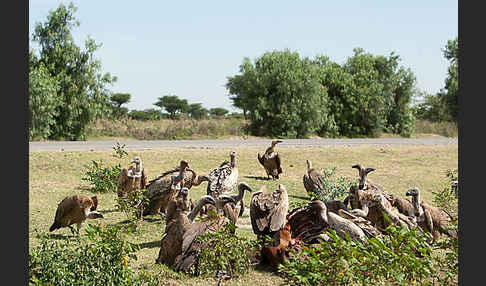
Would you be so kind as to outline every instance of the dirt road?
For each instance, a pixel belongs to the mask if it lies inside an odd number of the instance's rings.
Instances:
[[[230,148],[237,148],[260,147],[263,149],[269,146],[271,140],[267,139],[249,139],[245,140],[237,139],[225,139],[221,140],[159,140],[141,141],[121,140],[119,144],[126,144],[127,150],[146,150],[169,149],[207,149]],[[280,146],[295,147],[313,147],[339,145],[343,146],[364,145],[437,145],[458,144],[458,138],[376,138],[370,139],[282,139]],[[29,152],[48,151],[96,151],[111,150],[117,141],[56,141],[54,142],[29,142]]]

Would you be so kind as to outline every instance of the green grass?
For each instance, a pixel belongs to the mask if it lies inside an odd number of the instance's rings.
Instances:
[[[305,159],[310,159],[315,167],[320,169],[336,167],[336,176],[355,178],[358,172],[350,166],[359,163],[377,170],[369,174],[369,179],[383,186],[387,192],[403,196],[411,186],[418,186],[422,191],[422,199],[432,203],[432,192],[438,189],[446,181],[445,170],[458,168],[458,145],[453,145],[433,146],[333,146],[306,148],[277,148],[283,163],[283,175],[279,181],[258,180],[253,177],[265,177],[265,170],[258,164],[257,153],[263,150],[253,148],[243,149],[236,149],[239,172],[239,181],[245,181],[256,191],[264,184],[269,191],[276,189],[280,183],[285,185],[289,193],[289,202],[303,200],[308,196],[301,181],[306,168]],[[114,158],[111,151],[95,152],[29,152],[29,246],[36,246],[35,230],[47,231],[52,223],[58,203],[66,196],[74,194],[92,195],[87,183],[81,180],[86,170],[83,166],[94,160],[102,159],[105,164],[113,165],[121,162],[122,166],[127,166],[131,158],[137,155],[141,157],[150,180],[162,172],[175,167],[181,159],[187,160],[197,173],[206,173],[218,166],[224,160],[228,160],[230,149],[177,150],[158,150],[128,151],[129,157],[121,160]],[[174,283],[182,285],[215,285],[217,280],[181,277],[164,266],[154,264],[160,245],[160,241],[165,225],[159,216],[148,216],[140,225],[136,234],[128,233],[124,237],[131,242],[139,244],[141,248],[137,254],[138,260],[131,265],[136,269],[143,269],[155,273],[169,273]],[[99,194],[99,210],[104,213],[105,219],[89,220],[88,223],[125,225],[127,221],[126,215],[115,210],[115,193]],[[269,272],[253,269],[249,274],[232,281],[232,285],[258,285],[279,284],[283,282],[281,278]],[[205,193],[206,183],[192,188],[190,193],[192,198],[197,200]],[[53,232],[52,239],[65,239],[72,234],[67,227]],[[257,238],[248,228],[240,228],[237,232],[250,238]],[[251,195],[245,195],[245,206],[249,205]],[[248,218],[242,218],[241,223],[248,223]],[[81,235],[85,235],[82,228]]]

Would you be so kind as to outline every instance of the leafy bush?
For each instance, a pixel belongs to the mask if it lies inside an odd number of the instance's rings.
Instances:
[[[135,254],[138,249],[137,245],[122,240],[119,233],[119,227],[113,226],[98,226],[89,224],[86,228],[88,241],[80,238],[74,240],[56,241],[49,240],[47,235],[39,235],[40,245],[29,250],[29,280],[32,285],[44,285],[49,284],[62,286],[63,285],[132,285],[135,278],[134,272],[129,266],[130,261],[137,258]]]
[[[133,230],[135,231],[138,224],[143,218],[142,214],[144,209],[148,204],[149,200],[146,194],[148,190],[139,190],[137,191],[129,192],[126,197],[117,197],[116,202],[116,207],[118,211],[124,212],[130,222],[130,226],[127,230]]]
[[[323,242],[316,246],[304,245],[299,253],[292,249],[292,259],[288,259],[283,265],[279,265],[279,271],[284,277],[288,284],[307,285],[373,285],[385,283],[387,285],[411,285],[417,283],[423,285],[432,284],[430,279],[433,278],[434,272],[431,259],[431,249],[426,241],[429,234],[423,234],[416,229],[410,231],[404,228],[400,228],[390,225],[383,240],[376,238],[369,238],[365,244],[349,239],[341,239],[334,230],[329,230],[328,235],[332,238],[332,242]]]
[[[121,167],[120,164],[114,166],[108,167],[104,167],[103,160],[98,161],[92,160],[91,164],[87,164],[84,166],[87,170],[86,172],[86,176],[81,179],[90,183],[94,186],[90,189],[94,192],[106,193],[111,191],[116,192],[117,186],[118,177],[121,171]]]
[[[440,275],[437,275],[438,282],[442,285],[458,285],[458,237],[453,237],[443,236],[433,247],[438,251],[434,256],[434,262],[436,263],[436,267]],[[452,217],[452,222],[445,228],[455,230],[458,234],[458,201],[454,194],[450,193],[450,182],[457,180],[457,169],[446,171],[446,176],[449,181],[445,184],[436,192],[432,191],[434,196],[433,201],[436,206],[448,212]]]
[[[223,271],[227,273],[232,277],[238,274],[246,274],[250,268],[252,260],[257,250],[257,242],[237,235],[235,233],[236,226],[230,222],[225,227],[213,233],[204,234],[197,238],[197,240],[205,245],[199,255],[198,265],[196,273],[200,275],[213,276],[219,271]]]
[[[309,194],[313,200],[315,198],[325,202],[329,200],[333,200],[344,197],[348,192],[349,188],[356,182],[346,177],[341,177],[333,178],[334,174],[335,176],[336,166],[331,168],[327,168],[322,170],[322,178],[324,183],[324,187],[322,190],[318,190]]]

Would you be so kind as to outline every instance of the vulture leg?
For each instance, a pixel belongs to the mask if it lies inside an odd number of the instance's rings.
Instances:
[[[78,222],[80,223],[77,223],[76,227],[77,225],[77,234],[79,237],[79,232],[82,225],[82,222]]]
[[[67,227],[69,227],[73,235],[76,235],[74,228],[70,225]]]

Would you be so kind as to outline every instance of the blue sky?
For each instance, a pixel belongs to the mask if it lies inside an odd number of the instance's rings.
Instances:
[[[161,96],[171,94],[187,99],[189,103],[201,103],[205,108],[222,107],[235,112],[225,86],[227,77],[237,75],[244,56],[254,60],[267,51],[289,49],[305,56],[325,55],[341,65],[352,53],[353,48],[359,47],[375,55],[388,55],[393,51],[401,56],[401,65],[411,69],[417,77],[417,88],[430,93],[437,93],[444,85],[448,64],[441,51],[449,40],[458,36],[458,1],[414,1],[249,1],[92,1],[73,1],[78,9],[75,16],[81,24],[72,31],[76,42],[84,48],[84,41],[88,35],[103,46],[94,55],[102,61],[103,71],[118,76],[118,81],[110,88],[114,92],[126,92],[132,95],[131,102],[126,105],[129,109],[157,108],[152,104]],[[49,11],[57,8],[60,3],[68,4],[72,1],[31,0],[29,4],[29,36],[36,22],[45,22]]]

